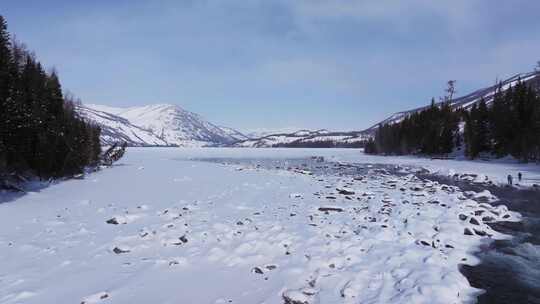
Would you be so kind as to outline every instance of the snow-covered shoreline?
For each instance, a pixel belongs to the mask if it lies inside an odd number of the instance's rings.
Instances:
[[[278,159],[285,160],[320,156],[338,162],[402,164],[408,166],[421,165],[418,160],[403,158],[390,159],[362,155],[357,150],[281,149],[154,149],[131,149],[117,167],[89,175],[83,180],[72,180],[53,185],[37,193],[31,193],[6,204],[0,204],[0,281],[0,303],[217,303],[279,303],[304,299],[310,303],[440,303],[473,302],[479,291],[471,287],[457,267],[463,263],[473,265],[478,262],[473,253],[487,239],[505,237],[490,229],[486,222],[501,220],[519,220],[519,215],[500,207],[475,202],[472,198],[493,199],[487,194],[463,193],[457,188],[419,180],[410,174],[396,175],[366,167],[370,174],[321,176],[305,174],[307,170],[288,170],[294,161],[274,170],[244,165],[226,165],[190,160],[197,158]],[[436,170],[441,163],[435,162],[429,170]],[[483,169],[469,166],[466,172]],[[499,167],[486,172],[499,172]]]
[[[490,181],[496,185],[502,186],[507,184],[507,175],[510,174],[514,177],[514,183],[520,185],[517,187],[533,187],[535,184],[540,187],[540,165],[533,163],[523,164],[513,160],[492,160],[488,161],[482,160],[454,159],[432,159],[423,157],[411,156],[381,156],[358,153],[358,155],[349,155],[337,156],[337,159],[347,162],[390,164],[414,166],[428,170],[431,174],[435,174],[444,176],[465,175],[476,175],[476,177],[467,180],[476,183],[482,183]],[[523,174],[524,178],[520,183],[517,177],[519,172]]]

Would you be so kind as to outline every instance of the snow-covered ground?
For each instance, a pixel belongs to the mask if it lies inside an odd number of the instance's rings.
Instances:
[[[456,172],[486,174],[495,182],[504,181],[508,171],[525,173],[526,178],[540,178],[539,170],[533,166],[457,161],[434,161],[407,157],[391,158],[367,156],[353,149],[211,149],[132,148],[116,167],[91,174],[84,179],[66,181],[0,205],[0,303],[354,303],[464,303],[473,301],[479,291],[471,287],[458,269],[459,263],[473,264],[478,262],[472,254],[485,239],[505,237],[488,228],[486,221],[519,220],[519,215],[508,211],[503,205],[496,208],[481,202],[496,199],[487,193],[464,193],[454,187],[418,180],[404,167],[399,175],[364,166],[358,175],[312,175],[308,168],[290,168],[286,160],[314,156],[323,156],[330,161],[351,163],[386,163],[425,167],[443,174]],[[193,158],[282,159],[280,168],[269,169],[247,164],[226,164],[198,161]]]

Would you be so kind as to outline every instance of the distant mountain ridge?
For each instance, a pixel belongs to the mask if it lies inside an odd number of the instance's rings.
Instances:
[[[391,115],[387,118],[362,131],[340,132],[330,132],[326,130],[308,131],[310,130],[302,130],[290,133],[283,133],[269,134],[260,137],[240,141],[234,144],[234,146],[241,147],[311,147],[314,142],[333,142],[338,146],[354,146],[365,141],[373,136],[380,125],[398,123],[408,116],[412,114],[426,109],[429,105],[405,111],[398,112]],[[454,99],[451,104],[454,110],[463,109],[470,109],[474,104],[478,104],[482,98],[489,104],[493,99],[494,95],[500,84],[503,92],[513,86],[520,80],[536,87],[540,91],[540,71],[535,72],[525,73],[515,75],[496,84],[475,91],[469,94]]]
[[[172,146],[193,147],[227,145],[248,138],[240,132],[231,128],[217,126],[207,121],[199,115],[185,110],[178,105],[160,104],[126,108],[119,108],[100,105],[89,104],[87,105],[77,105],[77,111],[81,116],[101,126],[102,130],[102,143],[107,145],[119,141],[125,141],[131,146]]]
[[[272,147],[358,147],[369,138],[369,135],[366,136],[363,131],[339,132],[333,132],[325,129],[312,131],[310,130],[301,130],[291,133],[284,133],[272,134],[257,138],[238,141],[232,145],[236,147],[251,147],[255,148]]]
[[[125,141],[131,146],[177,146],[190,147],[213,146],[248,147],[313,147],[317,146],[334,147],[357,147],[373,136],[380,125],[397,123],[412,114],[428,108],[428,106],[421,107],[410,110],[398,112],[365,130],[342,132],[323,130],[301,130],[293,132],[278,132],[271,134],[251,133],[245,134],[232,128],[220,126],[210,123],[199,115],[185,110],[177,105],[159,104],[138,107],[122,108],[91,104],[77,106],[79,114],[89,120],[93,121],[102,127],[102,142],[107,145],[117,141]],[[513,86],[520,80],[534,86],[540,90],[540,71],[518,74],[497,84],[477,90],[469,94],[454,99],[451,104],[454,109],[467,109],[480,102],[482,97],[489,104],[493,99],[494,93],[500,85],[504,91]]]
[[[261,138],[269,135],[280,134],[288,134],[293,133],[299,130],[303,130],[303,128],[297,127],[283,127],[281,128],[261,128],[250,130],[245,130],[244,134],[249,138],[253,139],[254,138]]]

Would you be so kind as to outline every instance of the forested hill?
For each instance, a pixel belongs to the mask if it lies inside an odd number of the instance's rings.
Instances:
[[[493,157],[512,156],[524,162],[540,160],[540,87],[538,79],[539,72],[534,72],[524,79],[519,77],[510,83],[501,83],[496,86],[493,92],[488,95],[481,95],[478,100],[468,104],[462,103],[460,107],[452,97],[454,82],[449,83],[448,94],[441,104],[437,104],[433,101],[430,106],[405,116],[398,122],[382,124],[376,129],[374,139],[367,144],[366,153],[389,154],[413,154],[438,155],[463,154],[472,159],[480,156]]]
[[[28,51],[24,45],[14,40],[8,31],[6,21],[0,14],[0,181],[7,176],[15,174],[30,174],[44,178],[65,176],[82,172],[85,167],[97,162],[101,149],[99,140],[100,128],[86,122],[76,114],[73,99],[63,95],[58,75],[54,70],[47,72],[32,52]]]
[[[540,69],[535,71],[526,73],[521,73],[500,81],[490,86],[479,89],[466,95],[455,98],[452,98],[450,105],[453,110],[459,110],[461,109],[470,110],[474,104],[478,105],[482,98],[488,105],[492,102],[497,90],[505,91],[507,89],[514,86],[519,82],[523,82],[537,90],[540,90]],[[391,124],[399,122],[411,114],[426,110],[429,108],[429,103],[428,105],[410,110],[403,111],[395,113],[382,121],[365,130],[364,132],[372,134],[382,125]],[[434,105],[441,106],[444,101],[440,101]]]

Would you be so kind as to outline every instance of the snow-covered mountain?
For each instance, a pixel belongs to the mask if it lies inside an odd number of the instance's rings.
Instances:
[[[101,127],[101,141],[103,145],[110,145],[114,143],[123,141],[127,142],[129,146],[165,146],[169,144],[151,132],[138,126],[132,124],[129,120],[108,112],[104,112],[102,108],[94,108],[83,105],[78,105],[76,109],[79,114],[84,118],[97,124]]]
[[[495,93],[499,86],[499,84],[498,84],[480,89],[469,94],[458,98],[455,98],[451,104],[454,110],[461,109],[469,109],[475,104],[479,103],[482,98],[489,104],[493,99]],[[539,70],[534,72],[518,74],[505,80],[500,82],[503,91],[504,91],[513,86],[520,80],[530,84],[540,89],[540,74]],[[428,106],[395,113],[382,121],[365,130],[364,133],[369,134],[373,134],[377,130],[380,125],[397,123],[401,121],[409,115],[427,108]]]
[[[291,133],[282,133],[272,134],[257,138],[240,141],[233,145],[237,147],[253,147],[257,148],[264,147],[335,147],[333,146],[348,147],[358,146],[370,137],[359,131],[345,132],[332,132],[324,129],[315,131],[305,130],[301,130]]]
[[[176,105],[160,104],[126,108],[118,108],[91,104],[78,106],[78,112],[87,119],[95,122],[101,126],[103,131],[102,140],[104,144],[122,140],[133,146],[206,146],[225,145],[248,138],[238,131],[230,128],[219,127],[207,121],[199,115],[185,110]]]

